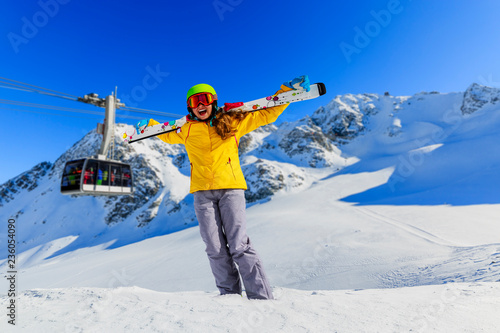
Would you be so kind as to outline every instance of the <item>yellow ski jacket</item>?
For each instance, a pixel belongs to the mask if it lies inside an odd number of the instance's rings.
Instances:
[[[235,134],[224,141],[207,122],[189,121],[178,130],[157,136],[163,141],[170,144],[184,144],[191,164],[191,178],[190,193],[205,190],[228,189],[248,189],[240,164],[238,152],[238,146],[241,137],[261,126],[273,123],[289,104],[273,107],[250,113],[242,120],[235,120],[232,127],[237,129]],[[280,92],[292,90],[285,86],[281,86]],[[151,119],[148,125],[154,125],[159,123]]]

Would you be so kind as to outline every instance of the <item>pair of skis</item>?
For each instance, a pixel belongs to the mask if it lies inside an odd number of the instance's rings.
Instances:
[[[284,92],[273,96],[269,96],[245,103],[241,106],[233,109],[222,111],[225,112],[253,112],[272,107],[296,102],[315,98],[325,94],[327,89],[323,83],[310,84],[310,91],[300,90],[293,90]],[[136,142],[148,138],[174,131],[183,126],[188,120],[187,116],[176,120],[146,127],[138,134],[135,127],[130,127],[123,136],[124,140],[129,143]]]

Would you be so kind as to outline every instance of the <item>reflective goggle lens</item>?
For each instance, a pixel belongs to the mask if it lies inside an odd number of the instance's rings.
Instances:
[[[189,96],[188,102],[188,106],[191,108],[196,108],[200,103],[206,106],[207,106],[213,102],[213,95],[209,93],[200,93],[202,94],[197,94],[190,97]]]

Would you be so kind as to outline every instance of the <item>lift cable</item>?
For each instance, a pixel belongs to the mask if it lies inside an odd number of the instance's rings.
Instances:
[[[73,95],[42,87],[6,78],[0,77],[0,88],[4,88],[37,93],[41,94],[60,98],[85,103],[83,98]],[[142,113],[171,118],[180,117],[185,116],[183,115],[153,110],[139,108],[122,105],[118,105],[117,110],[134,113]],[[134,118],[137,119],[143,119],[141,118]]]
[[[74,117],[86,119],[97,119],[95,118],[87,117],[75,115],[45,112],[30,110],[15,109],[13,108],[0,107],[0,110],[14,111],[21,112],[32,113],[46,115],[60,116],[69,117]],[[122,115],[118,115],[115,117],[120,118],[124,118],[138,120],[144,119],[141,117],[137,117],[126,115],[120,116]],[[95,116],[99,116],[101,119],[104,115],[104,113],[96,113]],[[88,114],[89,116],[93,116],[95,114]],[[60,110],[56,110],[54,111],[58,111]]]
[[[34,85],[26,83],[19,81],[14,80],[2,77],[0,77],[0,80],[8,81],[17,83],[16,85],[19,86],[19,84],[20,84],[31,87],[38,88],[32,90],[44,91],[44,90],[59,94],[60,95],[73,97],[75,99],[79,97],[77,96],[65,93],[50,89]],[[8,84],[10,83],[9,82],[5,82]],[[9,84],[15,85],[11,83]]]
[[[11,105],[41,108],[51,109],[55,110],[73,112],[87,113],[96,114],[103,114],[103,112],[99,112],[87,110],[70,108],[57,106],[48,105],[35,103],[26,102],[10,100],[2,99],[0,99],[0,103],[3,104],[11,104]]]
[[[0,99],[0,104],[6,104],[16,106],[34,108],[50,109],[50,110],[66,112],[79,113],[83,114],[94,115],[102,117],[104,116],[104,112],[97,111],[83,110],[66,108],[40,104],[20,102],[14,101],[4,100]],[[66,114],[41,112],[40,111],[26,110],[10,108],[0,107],[0,109],[14,111],[33,113],[44,114],[48,115],[69,116],[74,117],[76,116]],[[139,120],[144,118],[130,115],[116,115],[117,118],[123,118],[134,119]],[[87,118],[88,119],[94,119],[92,118]]]
[[[58,116],[62,116],[75,118],[90,119],[97,119],[95,118],[87,117],[83,116],[67,114],[60,114],[47,112],[43,112],[31,110],[26,110],[10,108],[0,107],[0,110],[14,111],[18,112],[22,112],[38,114],[47,115]]]

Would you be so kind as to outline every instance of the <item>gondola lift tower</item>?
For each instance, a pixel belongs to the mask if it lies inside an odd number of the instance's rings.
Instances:
[[[91,93],[78,98],[78,101],[100,107],[105,108],[105,118],[103,124],[99,123],[97,127],[97,132],[103,135],[103,137],[99,151],[97,155],[67,162],[64,168],[61,183],[61,194],[86,195],[123,195],[133,193],[133,183],[130,165],[128,164],[113,160],[114,156],[114,132],[115,126],[116,108],[126,106],[116,98],[116,88],[115,93],[104,98],[100,98],[97,94]],[[108,154],[111,146],[111,159],[108,159]]]
[[[120,103],[120,100],[116,98],[116,88],[114,95],[109,95],[105,98],[99,98],[97,94],[93,93],[88,94],[83,97],[78,98],[78,101],[96,106],[105,108],[105,116],[104,123],[98,123],[97,130],[98,133],[103,135],[103,138],[99,152],[97,156],[98,158],[103,160],[107,159],[109,148],[112,144],[114,149],[114,139],[113,141],[116,113],[116,109],[125,105],[124,103]],[[113,148],[112,151],[112,159],[114,154]]]

